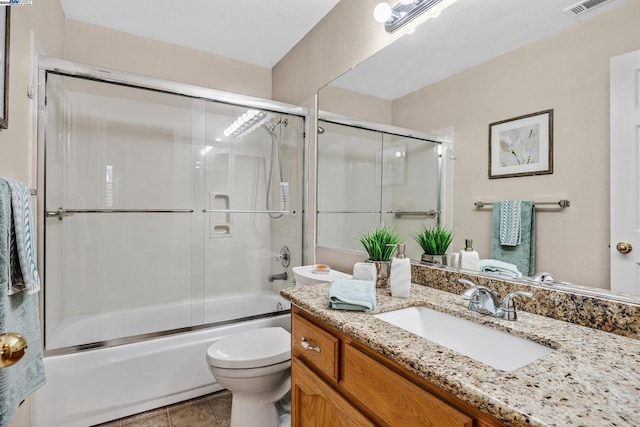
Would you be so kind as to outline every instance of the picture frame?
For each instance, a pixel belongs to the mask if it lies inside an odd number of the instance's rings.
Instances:
[[[8,129],[8,103],[9,99],[8,95],[9,89],[9,57],[10,35],[10,7],[4,5],[0,10],[0,57],[2,61],[2,65],[0,68],[0,124],[0,129]]]
[[[489,124],[489,179],[553,174],[553,108]]]

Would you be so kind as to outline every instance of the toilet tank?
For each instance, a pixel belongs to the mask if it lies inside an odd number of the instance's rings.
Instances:
[[[323,264],[316,264],[312,265],[293,267],[293,273],[296,286],[302,286],[328,282],[338,279],[349,279],[353,277],[351,275],[334,270]]]

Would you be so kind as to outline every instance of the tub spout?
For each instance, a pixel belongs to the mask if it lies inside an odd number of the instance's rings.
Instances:
[[[280,273],[282,274],[269,275],[268,280],[270,282],[272,282],[276,280],[287,280],[288,278],[287,272]]]

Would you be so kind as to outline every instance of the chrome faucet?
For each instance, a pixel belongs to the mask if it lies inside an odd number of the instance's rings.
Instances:
[[[498,306],[497,296],[489,289],[484,286],[477,285],[470,281],[465,279],[458,279],[458,282],[470,286],[462,294],[463,300],[469,302],[468,306],[469,310],[499,318],[513,321],[517,320],[517,315],[515,305],[513,298],[516,296],[525,296],[531,298],[533,297],[533,292],[517,291],[509,293]]]
[[[280,274],[270,275],[269,274],[268,281],[271,282],[272,282],[276,280],[287,280],[288,278],[287,272],[286,271]]]

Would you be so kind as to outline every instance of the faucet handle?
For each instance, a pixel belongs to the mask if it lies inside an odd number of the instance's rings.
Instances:
[[[552,274],[547,272],[540,272],[532,277],[533,282],[539,282],[543,283],[550,284],[554,283],[555,280]]]
[[[459,278],[458,281],[460,283],[468,286],[468,288],[462,293],[462,297],[464,301],[470,301],[474,294],[481,289],[491,292],[489,289],[481,285],[477,285],[471,281],[463,278]]]
[[[503,311],[503,318],[507,320],[517,320],[516,308],[513,299],[516,296],[524,296],[529,298],[533,298],[534,294],[530,292],[522,291],[517,291],[509,293],[505,296],[499,308]]]

